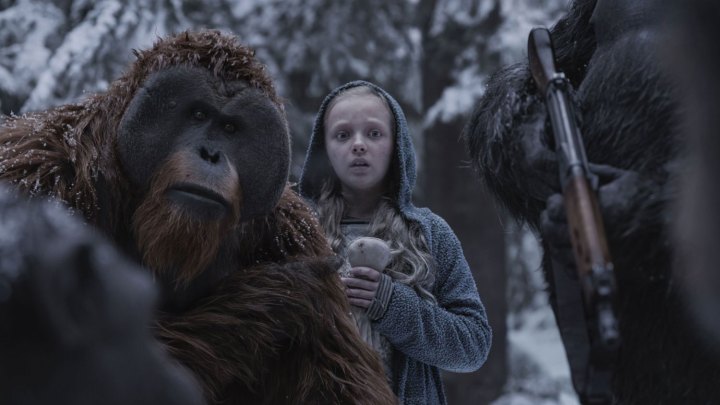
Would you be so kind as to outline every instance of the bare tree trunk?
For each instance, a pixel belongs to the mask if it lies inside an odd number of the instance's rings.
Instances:
[[[465,255],[471,268],[482,300],[486,308],[493,331],[493,344],[488,360],[479,371],[467,374],[445,373],[444,379],[449,403],[456,405],[487,404],[500,395],[507,379],[506,326],[507,308],[506,297],[505,246],[500,220],[490,196],[482,190],[475,174],[461,163],[467,160],[464,149],[458,139],[463,122],[436,125],[425,130],[425,202],[435,212],[446,220],[455,232],[462,244]]]
[[[505,242],[498,212],[490,195],[482,190],[478,176],[469,168],[467,152],[459,138],[466,119],[460,117],[448,122],[434,122],[424,129],[422,176],[425,180],[422,189],[424,203],[448,222],[460,240],[493,329],[493,344],[487,363],[477,372],[465,374],[444,373],[443,378],[449,403],[456,405],[487,404],[501,395],[507,378],[507,335],[506,320],[507,314],[505,256]],[[423,88],[422,104],[425,112],[440,99],[445,88],[453,84],[454,59],[463,48],[462,30],[451,29],[438,36],[429,35],[437,0],[420,1],[417,25],[423,30],[423,54],[422,66]]]

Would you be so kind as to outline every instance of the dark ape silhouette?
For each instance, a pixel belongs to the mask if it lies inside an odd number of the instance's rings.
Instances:
[[[283,107],[262,64],[236,38],[212,31],[182,33],[158,41],[151,49],[138,52],[136,62],[104,93],[92,96],[81,103],[8,119],[0,129],[0,175],[31,195],[50,195],[72,206],[153,272],[163,289],[162,309],[156,333],[173,355],[191,369],[203,384],[208,401],[232,403],[391,403],[395,401],[377,355],[361,340],[349,315],[349,309],[326,242],[313,213],[286,185],[289,165],[289,137]]]
[[[696,317],[704,330],[710,332],[712,346],[716,348],[720,333],[720,274],[717,269],[720,262],[720,190],[715,179],[720,171],[720,145],[717,135],[720,124],[720,51],[716,40],[720,37],[720,3],[710,0],[673,0],[666,17],[673,30],[673,39],[662,54],[665,64],[673,75],[679,79],[684,107],[680,131],[687,136],[688,147],[678,166],[679,170],[675,180],[680,192],[680,197],[673,216],[677,230],[675,243],[679,248],[679,256],[676,265],[676,275]]]
[[[711,403],[720,400],[720,364],[711,357],[686,314],[685,304],[677,290],[672,272],[668,204],[676,197],[668,183],[679,146],[677,103],[674,84],[660,66],[656,53],[665,38],[657,14],[663,7],[662,2],[649,0],[629,2],[618,0],[580,1],[572,2],[570,11],[551,29],[560,71],[564,71],[577,90],[576,99],[582,118],[581,128],[589,161],[601,179],[599,194],[618,286],[618,311],[622,342],[613,383],[615,402],[637,404]],[[541,236],[546,251],[568,266],[573,265],[555,164],[544,105],[532,80],[526,62],[506,68],[494,75],[465,132],[474,163],[489,189],[515,218],[526,223]],[[545,254],[544,267],[548,270],[550,255]],[[550,284],[552,305],[555,298]]]
[[[189,372],[176,364],[153,337],[150,329],[156,294],[151,278],[138,267],[122,257],[107,241],[56,204],[35,202],[29,203],[2,187],[0,193],[0,356],[0,404],[26,405],[37,404],[86,405],[103,403],[112,405],[139,404],[202,405],[202,391]]]

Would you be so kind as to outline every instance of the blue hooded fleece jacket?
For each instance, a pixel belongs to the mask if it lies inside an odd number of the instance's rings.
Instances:
[[[446,404],[439,369],[455,372],[470,372],[479,369],[486,360],[491,344],[491,330],[473,278],[458,239],[445,221],[428,209],[415,207],[411,199],[416,176],[415,154],[405,117],[398,103],[386,92],[372,83],[361,81],[353,81],[333,90],[324,100],[317,115],[299,184],[300,194],[313,203],[317,203],[324,180],[334,174],[325,150],[324,133],[324,118],[328,104],[341,91],[354,86],[368,86],[377,90],[387,99],[395,119],[395,154],[388,174],[394,176],[397,187],[396,200],[401,213],[409,220],[419,223],[435,261],[435,280],[430,290],[437,300],[436,304],[420,298],[413,288],[393,280],[391,298],[386,312],[373,323],[373,328],[385,337],[393,346],[393,389],[402,404]]]

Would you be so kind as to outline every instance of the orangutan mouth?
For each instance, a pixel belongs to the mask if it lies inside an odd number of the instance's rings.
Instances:
[[[179,183],[168,188],[167,193],[168,198],[174,202],[183,206],[186,206],[192,210],[201,210],[222,211],[222,215],[231,211],[230,203],[220,194],[210,189],[196,184],[188,183]]]

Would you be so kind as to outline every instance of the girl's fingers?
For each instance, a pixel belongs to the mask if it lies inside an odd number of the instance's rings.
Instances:
[[[352,277],[342,277],[341,280],[347,288],[353,288],[366,290],[371,291],[377,291],[379,284],[378,282],[372,282],[364,279]]]
[[[372,300],[361,299],[355,298],[348,298],[348,300],[351,305],[367,309],[371,304]]]
[[[377,292],[373,291],[369,291],[360,289],[346,288],[346,294],[348,298],[352,298],[368,300],[373,300]]]
[[[359,278],[364,278],[368,280],[376,282],[379,281],[380,277],[382,273],[374,269],[367,267],[357,266],[359,267],[353,267],[350,271],[353,276]]]
[[[352,277],[342,277],[341,280],[346,288],[346,295],[350,304],[358,307],[367,309],[371,304],[376,295],[379,284],[381,273],[373,268],[358,266],[351,269]]]

